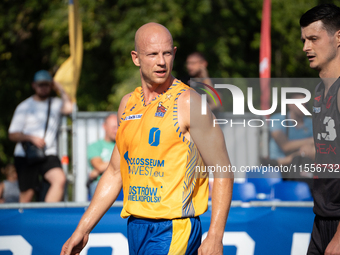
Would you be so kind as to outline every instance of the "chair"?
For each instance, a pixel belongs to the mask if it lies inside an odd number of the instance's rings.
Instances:
[[[256,192],[255,185],[252,183],[247,182],[243,183],[234,183],[232,199],[235,200],[239,200],[243,202],[248,202],[252,200],[256,200]]]
[[[280,172],[268,172],[266,171],[262,172],[262,168],[254,168],[254,170],[258,170],[259,171],[247,172],[247,181],[254,184],[259,197],[264,197],[266,201],[267,200],[269,199],[269,200],[273,198],[273,186],[278,183],[282,182],[282,177]]]
[[[313,200],[309,187],[305,182],[293,181],[282,181],[284,182],[277,183],[274,187],[274,195],[276,199],[279,199],[283,201],[311,201]]]

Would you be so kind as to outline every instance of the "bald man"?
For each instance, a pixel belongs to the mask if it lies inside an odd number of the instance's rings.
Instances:
[[[90,232],[116,199],[122,186],[124,194],[123,208],[121,214],[124,218],[129,217],[128,226],[129,254],[201,254],[223,254],[222,239],[231,201],[233,180],[232,173],[221,173],[215,180],[212,192],[212,209],[211,222],[207,237],[201,244],[201,227],[199,216],[207,210],[208,198],[208,181],[206,173],[201,173],[196,170],[206,166],[229,166],[230,162],[220,127],[213,127],[213,116],[211,112],[206,115],[200,115],[201,99],[197,93],[171,75],[176,50],[170,32],[162,25],[155,23],[148,23],[139,28],[135,36],[135,50],[131,52],[133,63],[140,69],[141,85],[135,91],[123,97],[118,112],[119,125],[115,147],[108,167],[99,182],[92,201],[69,240],[63,246],[61,255],[78,254],[87,243]]]
[[[104,138],[99,140],[94,143],[90,144],[87,149],[87,155],[89,163],[91,167],[91,171],[89,174],[89,181],[90,179],[89,189],[90,197],[92,198],[94,194],[97,185],[101,176],[108,166],[111,155],[116,143],[116,137],[118,125],[117,124],[117,114],[111,114],[106,117],[102,126],[105,132]]]

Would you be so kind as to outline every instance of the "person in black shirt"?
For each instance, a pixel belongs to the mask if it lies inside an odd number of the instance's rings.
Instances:
[[[315,7],[303,14],[300,20],[301,32],[301,39],[303,43],[303,50],[306,54],[310,64],[310,67],[317,70],[322,81],[316,88],[315,93],[313,112],[313,132],[316,154],[314,168],[326,169],[326,172],[317,173],[313,188],[315,219],[310,243],[307,255],[324,254],[328,255],[340,254],[340,228],[339,224],[340,216],[340,141],[340,97],[340,79],[338,78],[340,75],[340,8],[332,4],[323,4]]]

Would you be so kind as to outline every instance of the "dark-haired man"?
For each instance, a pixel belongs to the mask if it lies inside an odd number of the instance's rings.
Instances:
[[[188,56],[186,60],[186,66],[189,76],[182,80],[185,84],[189,84],[192,88],[196,86],[194,84],[190,84],[190,79],[200,79],[200,82],[204,83],[208,85],[213,86],[211,79],[209,78],[209,74],[207,69],[208,65],[208,62],[205,57],[201,52],[194,52],[189,55]],[[216,115],[218,112],[222,110],[222,107],[219,102],[213,102],[213,101],[209,96],[207,99],[210,108],[212,112]],[[205,88],[209,91],[212,92],[209,88]]]
[[[311,240],[307,254],[324,254],[328,255],[340,254],[340,229],[339,225],[340,215],[340,184],[339,173],[335,172],[339,170],[340,159],[339,155],[340,145],[340,115],[339,111],[340,107],[340,79],[338,78],[340,75],[340,8],[332,4],[323,4],[315,7],[303,14],[300,20],[301,32],[301,39],[304,45],[303,50],[306,54],[310,64],[310,67],[317,70],[322,81],[316,88],[313,111],[313,133],[316,152],[316,167],[321,164],[326,165],[327,172],[318,175],[314,182],[313,192],[314,198],[314,212],[316,215],[314,222]]]

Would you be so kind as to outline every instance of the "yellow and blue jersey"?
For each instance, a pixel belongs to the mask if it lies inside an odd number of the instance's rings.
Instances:
[[[199,216],[207,210],[208,194],[208,178],[199,178],[195,171],[197,167],[203,166],[203,161],[195,144],[184,137],[179,127],[177,101],[180,94],[191,88],[176,79],[167,90],[152,100],[151,104],[145,105],[143,90],[140,86],[131,94],[119,124],[116,141],[121,157],[120,163],[124,194],[123,209],[120,215],[124,218],[132,216],[139,218],[162,219],[172,219]]]

